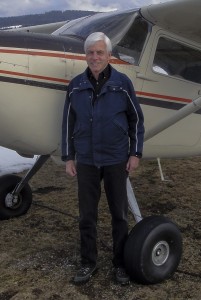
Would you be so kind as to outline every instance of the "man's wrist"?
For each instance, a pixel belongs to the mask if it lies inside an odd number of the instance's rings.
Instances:
[[[136,157],[140,159],[141,157],[142,159],[142,153],[138,152],[137,152],[133,155]]]

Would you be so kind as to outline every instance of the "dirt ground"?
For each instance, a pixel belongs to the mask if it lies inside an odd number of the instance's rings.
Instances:
[[[99,210],[98,237],[99,260],[98,261],[99,271],[87,284],[79,286],[73,284],[72,279],[79,264],[79,240],[77,194],[76,179],[72,179],[66,176],[63,165],[55,165],[50,159],[30,181],[30,185],[33,191],[33,203],[27,214],[18,218],[1,221],[0,232],[1,239],[0,248],[0,300],[35,300],[93,300],[99,300],[103,299],[110,300],[140,300],[201,299],[201,205],[200,201],[201,189],[201,157],[192,159],[168,160],[161,160],[165,181],[161,181],[157,161],[141,161],[141,165],[131,179],[143,218],[150,215],[161,214],[167,216],[177,223],[182,233],[183,241],[183,255],[179,266],[173,277],[159,284],[151,285],[141,285],[133,282],[128,286],[120,286],[116,284],[113,277],[111,260],[112,256],[111,246],[112,248],[110,218],[104,192],[102,194]],[[131,228],[136,224],[133,215],[129,211],[129,223]]]

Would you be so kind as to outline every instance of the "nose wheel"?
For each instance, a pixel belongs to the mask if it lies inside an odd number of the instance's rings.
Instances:
[[[30,207],[32,202],[32,192],[30,187],[28,183],[26,183],[19,193],[17,195],[13,194],[13,192],[17,185],[21,182],[21,178],[19,176],[13,175],[5,175],[1,177],[0,178],[0,219],[2,220],[20,216],[26,213]]]
[[[0,178],[0,220],[9,219],[9,218],[18,217],[26,213],[30,207],[32,203],[32,192],[30,187],[28,183],[29,181],[37,172],[48,159],[51,155],[40,155],[33,166],[27,173],[23,178],[15,175],[5,175]]]

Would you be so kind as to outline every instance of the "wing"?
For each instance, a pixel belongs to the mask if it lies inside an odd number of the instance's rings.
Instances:
[[[201,0],[178,0],[176,1],[170,1],[165,3],[148,6],[141,8],[141,13],[143,17],[152,23],[157,25],[169,31],[171,31],[184,37],[195,41],[196,42],[201,43]]]
[[[51,23],[47,24],[32,26],[22,27],[10,29],[6,30],[8,31],[17,31],[26,32],[43,33],[50,34],[57,30],[64,25],[70,21],[63,21],[61,22]]]

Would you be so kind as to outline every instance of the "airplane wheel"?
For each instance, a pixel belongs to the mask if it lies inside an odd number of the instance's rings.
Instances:
[[[0,219],[3,220],[15,217],[18,217],[26,213],[30,207],[30,206],[32,202],[32,192],[30,187],[29,184],[26,184],[21,191],[17,197],[13,197],[11,193],[19,182],[22,180],[19,176],[11,175],[5,175],[1,177],[0,178]]]
[[[146,284],[155,284],[167,279],[176,271],[180,261],[182,253],[182,238],[178,226],[172,222],[168,218],[161,216],[151,216],[143,219],[132,229],[125,245],[124,254],[125,267],[128,273],[133,280],[139,283]]]

